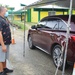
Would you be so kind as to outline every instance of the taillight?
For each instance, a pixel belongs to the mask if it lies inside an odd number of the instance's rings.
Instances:
[[[75,40],[75,36],[71,36],[71,38],[74,42]]]
[[[74,49],[75,51],[75,36],[73,35],[72,37],[71,35],[70,46],[72,49],[73,50]]]

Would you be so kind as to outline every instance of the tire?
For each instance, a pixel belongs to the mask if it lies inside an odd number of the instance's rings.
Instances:
[[[53,62],[57,69],[58,63],[59,60],[61,60],[59,65],[59,70],[62,70],[63,69],[63,56],[60,58],[61,55],[61,46],[60,45],[56,45],[53,49],[53,51],[52,51],[52,59],[53,59]],[[67,69],[68,68],[68,65],[66,61],[65,69]],[[60,58],[60,59],[59,58]]]
[[[29,36],[28,39],[28,44],[30,49],[35,49],[35,45],[34,47],[31,36]]]

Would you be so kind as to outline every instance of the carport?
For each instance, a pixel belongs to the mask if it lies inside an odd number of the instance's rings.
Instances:
[[[38,1],[29,5],[25,7],[25,10],[31,8],[42,6],[52,4],[54,4],[62,7],[66,7],[70,9],[69,14],[68,23],[67,24],[67,28],[66,39],[65,42],[66,40],[66,45],[64,57],[64,61],[63,68],[62,75],[65,75],[65,69],[66,57],[67,53],[68,41],[70,29],[70,23],[71,19],[72,7],[74,10],[75,6],[75,0],[38,0]],[[23,54],[25,57],[25,29],[24,32],[24,49]],[[58,65],[55,75],[57,75],[58,69],[59,66]],[[25,24],[26,20],[24,23],[24,30],[25,28]],[[25,17],[26,19],[26,16]]]

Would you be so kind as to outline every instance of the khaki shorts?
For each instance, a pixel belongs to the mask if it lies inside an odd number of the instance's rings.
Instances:
[[[6,53],[2,51],[2,47],[0,45],[0,62],[5,62],[6,59],[9,59],[9,45],[6,45],[7,49],[7,52]]]

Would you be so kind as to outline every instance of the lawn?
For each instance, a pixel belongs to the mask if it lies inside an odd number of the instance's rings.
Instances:
[[[14,20],[13,23],[13,24],[17,24],[16,25],[21,27],[21,30],[24,30],[24,22],[22,21],[23,22]],[[27,30],[33,25],[37,24],[36,23],[26,22],[25,26],[26,24],[25,29]]]

